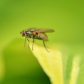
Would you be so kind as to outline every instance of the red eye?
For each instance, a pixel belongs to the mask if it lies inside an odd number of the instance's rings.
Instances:
[[[23,31],[23,35],[25,35],[25,31]]]

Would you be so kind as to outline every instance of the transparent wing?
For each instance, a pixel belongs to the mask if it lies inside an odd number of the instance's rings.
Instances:
[[[52,29],[37,29],[33,32],[38,32],[36,33],[42,32],[46,32],[46,33],[50,32],[54,32],[54,30]]]

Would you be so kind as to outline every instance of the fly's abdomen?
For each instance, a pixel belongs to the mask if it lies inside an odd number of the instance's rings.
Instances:
[[[48,41],[48,38],[46,34],[44,33],[38,33],[36,37],[34,38],[41,40]]]

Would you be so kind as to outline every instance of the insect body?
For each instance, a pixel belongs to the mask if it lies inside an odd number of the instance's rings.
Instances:
[[[20,33],[22,33],[22,36],[24,36],[26,40],[27,39],[29,42],[28,38],[33,38],[33,43],[34,45],[34,41],[35,39],[42,40],[43,40],[43,44],[46,50],[49,52],[46,47],[45,45],[45,41],[48,41],[48,38],[46,34],[44,33],[48,33],[53,32],[55,31],[51,29],[40,29],[30,28],[26,30],[24,30]],[[33,45],[32,46],[32,51],[33,49]]]

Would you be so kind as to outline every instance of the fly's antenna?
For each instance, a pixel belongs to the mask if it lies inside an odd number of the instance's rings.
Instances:
[[[22,33],[21,31],[20,34]]]

